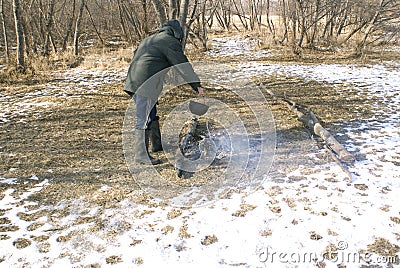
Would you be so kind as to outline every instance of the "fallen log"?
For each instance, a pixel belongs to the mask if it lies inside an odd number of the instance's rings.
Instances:
[[[339,160],[344,162],[348,164],[353,164],[355,160],[354,156],[347,151],[342,144],[341,144],[335,139],[333,135],[322,126],[317,117],[311,109],[305,106],[296,103],[288,99],[286,96],[282,97],[277,97],[274,93],[269,90],[261,83],[261,85],[266,92],[276,101],[278,101],[284,104],[292,111],[297,115],[298,120],[302,122],[312,133],[316,135],[322,139],[327,147],[336,154]]]
[[[352,155],[345,149],[343,145],[338,142],[329,132],[320,125],[320,123],[315,123],[314,128],[314,133],[315,133],[325,141],[327,147],[334,151],[338,156],[339,159],[345,162],[350,164],[354,163],[355,159],[353,155]]]

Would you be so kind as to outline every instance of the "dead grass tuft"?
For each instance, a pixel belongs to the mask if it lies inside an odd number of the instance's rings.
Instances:
[[[202,238],[201,244],[207,246],[212,244],[218,242],[218,238],[214,235],[211,236],[207,235],[203,240]]]
[[[93,49],[89,53],[84,56],[84,60],[80,66],[85,69],[97,69],[101,70],[114,69],[127,69],[132,59],[133,55],[134,48],[128,47],[129,48],[123,47],[111,49],[106,47],[105,48]]]

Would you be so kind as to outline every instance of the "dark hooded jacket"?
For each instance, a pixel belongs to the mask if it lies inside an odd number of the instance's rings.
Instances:
[[[124,91],[131,95],[136,94],[144,96],[156,100],[161,93],[164,75],[169,68],[177,65],[177,70],[188,84],[196,91],[201,85],[198,77],[190,64],[182,49],[181,41],[183,38],[183,32],[178,20],[171,20],[164,24],[162,28],[158,30],[158,33],[144,39],[140,44],[136,51],[128,71],[125,87]]]

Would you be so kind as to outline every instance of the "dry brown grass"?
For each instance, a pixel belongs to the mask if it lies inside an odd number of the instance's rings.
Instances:
[[[82,55],[76,56],[74,55],[72,50],[60,51],[56,53],[52,53],[47,57],[37,54],[26,55],[26,65],[25,72],[20,72],[14,65],[15,60],[13,55],[11,55],[10,61],[7,65],[3,60],[0,71],[0,84],[28,84],[41,82],[51,80],[51,77],[54,70],[64,70],[70,68],[80,67],[86,69],[97,69],[101,70],[127,68],[132,58],[134,49],[133,47],[93,47],[82,51]]]
[[[126,47],[110,48],[105,47],[101,48],[94,48],[87,52],[84,56],[84,60],[80,66],[81,67],[87,69],[100,69],[98,70],[114,69],[127,68],[133,56],[134,47]]]

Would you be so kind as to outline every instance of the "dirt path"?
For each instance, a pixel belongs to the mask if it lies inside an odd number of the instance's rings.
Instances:
[[[208,55],[210,63],[200,65],[198,72],[207,74],[208,97],[225,102],[238,111],[245,107],[227,90],[244,81],[261,82],[277,95],[286,95],[297,102],[310,106],[334,135],[358,159],[350,171],[357,175],[353,185],[346,182],[346,175],[325,150],[318,147],[307,131],[286,108],[270,99],[265,92],[266,102],[274,118],[276,133],[276,147],[273,164],[257,191],[238,187],[210,205],[194,208],[178,208],[148,197],[134,181],[125,164],[121,132],[126,109],[131,101],[121,92],[125,68],[112,71],[96,70],[73,70],[43,84],[7,86],[1,89],[0,164],[0,247],[8,250],[0,252],[0,265],[19,267],[87,267],[151,267],[162,264],[168,266],[199,264],[215,267],[294,267],[336,267],[340,264],[350,267],[358,267],[363,264],[384,267],[399,265],[400,211],[397,192],[400,188],[399,93],[397,89],[399,78],[399,64],[395,62],[368,65],[346,64],[293,64],[268,61],[268,56],[277,57],[269,52],[253,52],[251,43],[243,42],[235,46],[236,38],[214,40],[214,49]],[[176,105],[195,96],[185,87],[160,99],[160,111],[163,121]],[[214,54],[228,67],[224,70],[216,69]],[[165,164],[160,172],[176,176],[173,168]],[[354,259],[343,259],[350,254]],[[246,118],[246,108],[241,115]]]

